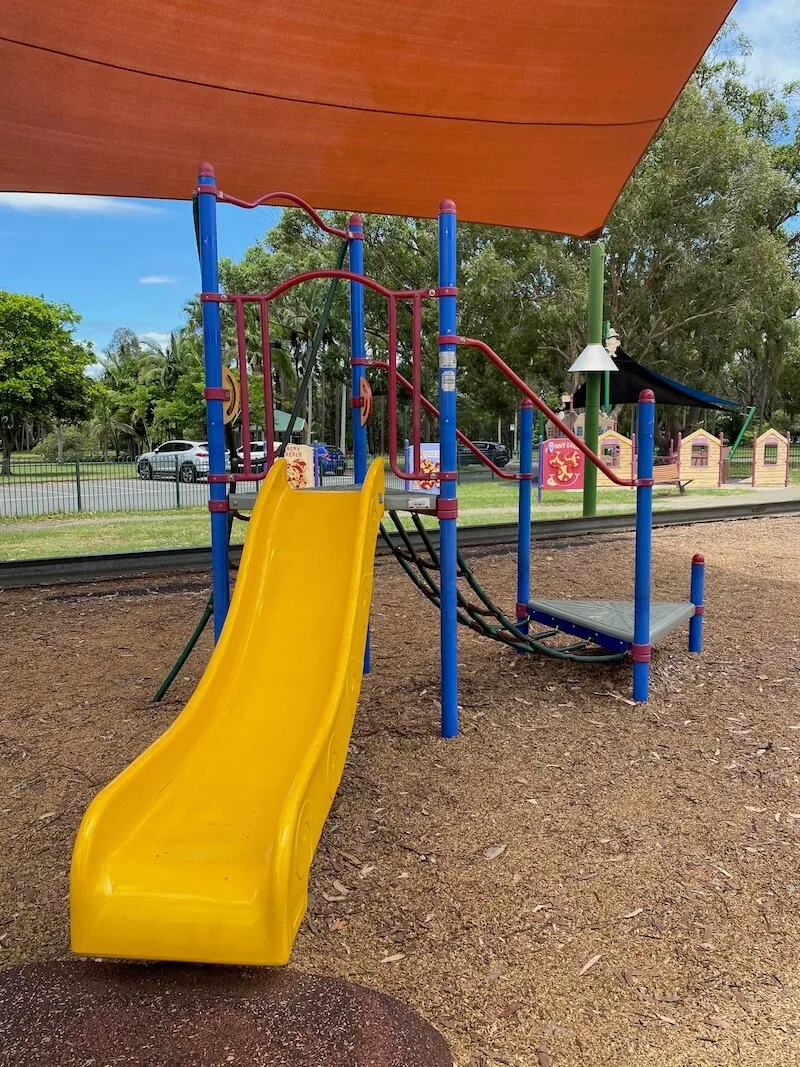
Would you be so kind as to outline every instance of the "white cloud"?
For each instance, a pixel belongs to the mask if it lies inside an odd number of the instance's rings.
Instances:
[[[748,80],[752,82],[773,82],[782,83],[800,78],[800,6],[796,0],[739,0],[732,14],[740,29],[750,40],[753,46],[753,53],[746,61]]]
[[[138,279],[138,284],[143,285],[167,285],[174,284],[177,280],[176,276],[152,274],[143,276]]]
[[[139,341],[147,342],[162,348],[166,347],[169,341],[170,336],[168,332],[156,331],[149,331],[138,335]]]
[[[64,194],[0,192],[0,206],[28,214],[55,213],[79,215],[83,214],[121,216],[129,215],[155,215],[163,213],[163,209],[153,204],[139,201],[110,197]]]

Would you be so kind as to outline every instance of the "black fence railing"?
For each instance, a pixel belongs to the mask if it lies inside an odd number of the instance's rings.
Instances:
[[[64,515],[153,512],[206,507],[208,499],[208,484],[203,471],[189,472],[185,463],[154,473],[152,478],[142,479],[134,462],[45,462],[29,460],[14,460],[11,475],[0,474],[0,519],[19,519]],[[727,478],[745,482],[752,474],[752,447],[741,447],[727,463]],[[353,485],[352,459],[347,459],[344,471],[331,465],[323,466],[320,476],[322,486]],[[501,481],[490,469],[473,463],[463,463],[459,457],[459,482]],[[790,470],[800,472],[800,442],[790,448]],[[388,488],[403,489],[405,484],[390,472],[387,463],[386,484]],[[253,491],[257,485],[253,483],[239,483],[239,491]],[[513,488],[517,482],[502,482]]]
[[[11,475],[0,474],[0,519],[32,518],[51,515],[77,515],[85,513],[151,512],[185,508],[205,507],[208,499],[208,487],[203,471],[189,471],[185,463],[174,468],[154,472],[152,478],[142,479],[134,462],[41,462],[24,460],[13,462]]]
[[[726,459],[726,475],[731,480],[745,480],[751,478],[752,474],[753,452],[752,445],[740,447],[733,456]],[[800,471],[800,441],[791,445],[789,451],[789,464],[790,472]]]

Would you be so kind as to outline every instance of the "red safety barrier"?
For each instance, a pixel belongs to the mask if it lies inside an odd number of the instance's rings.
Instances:
[[[237,325],[237,353],[242,393],[242,426],[244,473],[227,475],[230,482],[261,480],[273,462],[273,437],[271,354],[269,346],[269,303],[298,285],[312,280],[337,278],[358,283],[384,297],[387,302],[388,334],[388,360],[363,360],[366,365],[385,370],[388,376],[388,414],[389,468],[402,481],[426,481],[430,473],[420,469],[421,425],[422,408],[438,420],[439,412],[422,394],[422,346],[421,341],[422,301],[452,294],[451,289],[392,290],[366,276],[342,269],[319,269],[292,277],[264,294],[233,294],[201,293],[201,301],[234,305]],[[252,469],[250,442],[245,317],[244,304],[257,304],[259,308],[264,385],[266,448],[264,471],[255,474]],[[521,393],[614,484],[625,487],[638,485],[636,478],[624,479],[598,457],[488,345],[481,341],[456,335],[443,335],[438,338],[439,343],[474,348],[482,352]],[[403,471],[397,466],[398,428],[398,384],[411,393],[412,471]],[[397,371],[397,301],[410,301],[412,323],[411,382]],[[347,233],[330,227],[304,202],[290,194],[276,192],[249,203],[219,194],[219,198],[243,207],[253,207],[279,199],[288,200],[305,210],[326,231],[347,240]],[[500,469],[458,429],[456,438],[500,479],[519,480],[519,474]]]
[[[503,470],[495,464],[468,438],[460,431],[456,429],[457,440],[470,450],[478,460],[500,478],[506,480],[520,480],[520,474]],[[439,411],[420,391],[419,398],[421,406],[435,419],[439,420]],[[373,360],[364,360],[364,365],[379,369],[388,371],[389,365],[387,361]],[[413,393],[414,387],[405,377],[398,372],[396,376],[397,381],[408,393]]]
[[[593,465],[615,484],[625,487],[638,485],[637,479],[621,479],[614,471],[596,455],[502,359],[490,346],[480,340],[468,338],[457,335],[443,335],[438,338],[439,343],[474,348],[482,352],[523,395],[527,397],[540,412],[558,428],[560,432],[576,446]]]

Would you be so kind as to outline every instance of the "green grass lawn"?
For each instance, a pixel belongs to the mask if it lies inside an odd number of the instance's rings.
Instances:
[[[197,547],[209,544],[208,511],[198,508],[141,514],[113,513],[77,518],[73,516],[37,517],[20,520],[0,520],[0,560],[13,560],[94,554],[164,548]],[[466,482],[459,486],[460,524],[465,526],[515,521],[517,516],[517,488],[515,483],[483,482]],[[542,506],[537,505],[534,491],[534,522],[544,519],[569,517],[581,513],[581,493],[545,492]],[[634,492],[623,489],[609,489],[598,492],[598,513],[605,514],[633,512]],[[654,508],[664,507],[667,502],[681,499],[673,488],[666,487],[655,490]],[[247,524],[235,522],[231,542],[240,543],[244,538]],[[737,490],[721,490],[695,491],[695,496],[726,496],[735,494]],[[435,525],[435,519],[426,519],[426,524]]]

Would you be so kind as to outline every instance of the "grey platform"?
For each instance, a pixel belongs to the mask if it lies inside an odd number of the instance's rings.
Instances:
[[[410,511],[435,514],[436,508],[437,496],[410,491],[393,489],[387,489],[384,494],[385,510]],[[233,492],[230,496],[230,504],[233,509],[242,511],[251,510],[255,505],[256,493]],[[360,487],[352,485],[334,485],[305,489],[304,492],[360,492]]]
[[[576,636],[594,639],[604,647],[616,649],[630,648],[634,640],[634,606],[632,601],[578,600],[533,600],[528,603],[528,615],[536,621],[562,630]],[[650,608],[650,627],[649,644],[654,644],[694,615],[696,609],[692,603],[688,602],[652,602]]]

